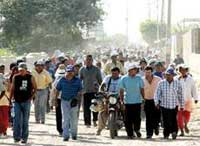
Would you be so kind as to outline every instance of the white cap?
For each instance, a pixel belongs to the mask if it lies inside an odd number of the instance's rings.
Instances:
[[[137,69],[138,67],[138,65],[134,64],[130,64],[128,67],[128,71],[132,70],[133,69]]]
[[[111,57],[114,56],[118,56],[118,52],[116,51],[112,51],[111,53]]]

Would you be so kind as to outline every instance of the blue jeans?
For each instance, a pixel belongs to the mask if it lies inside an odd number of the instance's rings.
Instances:
[[[36,122],[41,122],[39,121],[44,122],[45,122],[45,116],[47,104],[48,94],[48,89],[43,89],[45,90],[39,90],[36,92],[36,96],[34,101],[35,117]]]
[[[62,115],[63,119],[62,127],[63,129],[63,137],[65,138],[69,138],[70,136],[70,132],[72,137],[76,137],[77,136],[78,124],[78,104],[75,108],[74,106],[72,109],[70,105],[71,101],[67,101],[62,99],[61,102]]]
[[[14,112],[15,114],[14,119],[13,132],[13,136],[15,140],[20,140],[22,139],[26,141],[28,139],[29,131],[29,119],[30,113],[31,101],[27,101],[25,102],[21,102],[23,103],[17,102],[15,102],[14,105]]]

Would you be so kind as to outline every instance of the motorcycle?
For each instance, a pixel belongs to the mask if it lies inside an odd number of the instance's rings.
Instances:
[[[118,137],[118,130],[120,130],[124,125],[124,113],[123,106],[120,101],[120,99],[119,99],[117,94],[110,94],[108,97],[108,110],[109,114],[108,123],[108,127],[110,131],[110,135],[111,139],[114,139],[117,135]]]

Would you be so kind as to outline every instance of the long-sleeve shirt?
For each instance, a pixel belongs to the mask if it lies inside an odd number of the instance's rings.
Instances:
[[[198,100],[197,88],[196,87],[194,79],[190,76],[189,75],[185,78],[181,77],[178,77],[178,81],[179,80],[181,84],[183,89],[183,93],[185,104],[184,110],[185,109],[187,111],[192,111],[192,97],[194,100]]]
[[[182,88],[181,84],[178,80],[174,80],[170,83],[165,79],[164,78],[159,84],[154,97],[155,104],[158,105],[158,104],[162,107],[166,108],[167,109],[175,109],[176,107],[177,106],[181,106],[179,107],[184,108],[184,100]]]

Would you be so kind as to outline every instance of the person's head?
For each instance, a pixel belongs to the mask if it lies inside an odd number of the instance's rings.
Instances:
[[[86,66],[92,66],[93,63],[93,59],[92,55],[87,55],[85,61]]]
[[[100,70],[102,67],[102,65],[100,61],[99,60],[96,64],[96,65]]]
[[[78,75],[79,73],[79,69],[80,71],[81,65],[80,64],[76,64],[75,63],[74,68],[75,75]]]
[[[170,82],[174,80],[173,79],[176,74],[173,68],[168,68],[165,73],[166,80]]]
[[[36,61],[35,64],[35,70],[39,73],[41,73],[44,69],[44,62],[42,61]]]
[[[180,58],[180,55],[178,54],[177,53],[176,58]]]
[[[72,79],[75,75],[74,66],[72,65],[68,65],[66,68],[66,78]]]
[[[147,62],[146,59],[142,58],[144,59],[141,59],[139,64],[141,68],[145,68],[147,66]]]
[[[111,53],[111,58],[112,62],[117,62],[117,59],[118,53],[114,51],[112,52]]]
[[[45,68],[48,69],[51,65],[51,59],[47,58],[49,59],[45,60]]]
[[[18,69],[19,74],[24,75],[27,73],[27,64],[23,62],[21,62],[20,64],[19,62]]]
[[[0,65],[0,73],[4,74],[5,72],[5,65],[1,64],[3,65]]]
[[[12,62],[9,67],[9,68],[11,72],[13,68],[16,67],[17,67],[17,63],[16,62]]]
[[[134,64],[132,66],[131,64],[128,68],[128,72],[129,76],[135,76],[138,72],[138,66]]]
[[[153,68],[151,66],[147,66],[145,69],[145,77],[147,78],[152,77],[153,73]]]
[[[111,74],[113,79],[115,79],[119,77],[120,73],[120,69],[117,67],[115,67],[111,69]]]
[[[56,78],[60,77],[64,77],[65,75],[65,65],[64,64],[60,64],[57,69],[55,75]]]
[[[187,69],[187,67],[185,65],[181,65],[179,68],[179,72],[182,76],[186,76],[188,72]]]
[[[155,65],[155,71],[158,72],[162,72],[163,70],[163,64],[160,62],[156,62]]]

